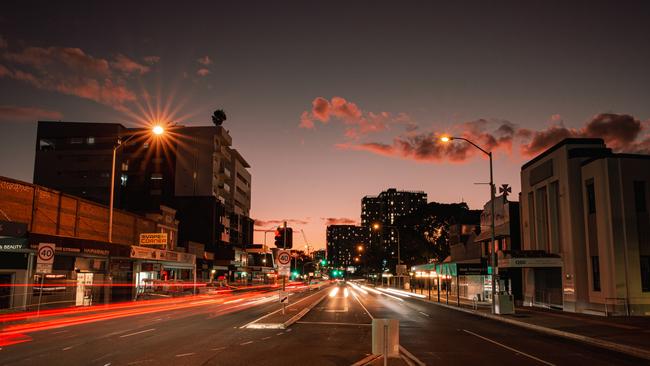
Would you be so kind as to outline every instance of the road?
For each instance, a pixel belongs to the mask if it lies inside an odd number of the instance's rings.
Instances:
[[[247,294],[181,299],[170,309],[153,307],[153,311],[109,317],[105,320],[25,332],[21,343],[3,345],[0,351],[0,365],[292,365],[348,365],[365,357],[371,350],[371,318],[395,318],[400,320],[400,343],[426,364],[537,365],[603,365],[607,364],[636,365],[643,363],[632,358],[567,340],[540,335],[527,330],[420,301],[352,286],[341,283],[337,292],[327,297],[304,317],[287,330],[241,328],[246,324],[277,309],[277,292],[256,292]],[[307,291],[293,294],[290,298],[295,301],[311,294]]]

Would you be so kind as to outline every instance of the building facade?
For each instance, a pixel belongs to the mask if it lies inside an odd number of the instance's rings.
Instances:
[[[245,246],[253,242],[253,220],[249,218],[251,201],[251,176],[248,170],[250,166],[237,150],[232,148],[232,138],[222,126],[204,126],[198,127],[172,126],[161,136],[152,136],[148,130],[127,128],[119,124],[107,123],[47,122],[42,120],[38,125],[34,177],[34,182],[104,204],[109,203],[111,168],[114,146],[121,145],[115,151],[115,207],[143,214],[155,212],[163,205],[178,210],[177,214],[186,230],[180,230],[178,245],[188,250],[188,242],[197,242],[204,245],[206,252],[199,266],[200,277],[207,280],[206,276],[215,270],[224,271],[232,278],[239,272],[243,272],[246,261],[236,260],[236,250],[245,251]],[[218,253],[227,257],[214,257]],[[214,268],[217,258],[221,262]]]
[[[351,267],[357,268],[362,265],[363,261],[361,256],[366,244],[368,241],[368,229],[362,226],[350,225],[328,225],[326,237],[327,245],[327,256],[328,266],[340,269],[347,269]],[[360,251],[359,246],[363,246]]]
[[[361,226],[366,228],[369,244],[374,251],[383,253],[391,258],[386,258],[382,265],[384,269],[392,268],[392,262],[397,263],[399,235],[399,218],[416,212],[427,205],[427,194],[422,191],[399,191],[393,187],[375,196],[366,196],[362,198],[361,207]]]
[[[543,305],[561,308],[566,311],[585,313],[647,315],[650,311],[650,300],[648,255],[650,248],[649,221],[647,211],[648,185],[650,181],[650,157],[645,155],[615,154],[599,139],[565,139],[525,164],[521,171],[521,197],[522,249],[553,254],[561,259],[559,264],[548,259],[532,261],[523,270],[524,302],[530,305]]]

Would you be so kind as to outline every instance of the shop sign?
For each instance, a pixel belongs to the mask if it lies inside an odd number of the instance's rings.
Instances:
[[[8,251],[26,249],[28,248],[28,240],[25,238],[2,237],[1,237],[0,238],[0,251]]]
[[[457,275],[487,275],[487,270],[482,264],[478,263],[457,263]]]
[[[132,246],[130,256],[132,258],[145,259],[152,260],[171,261],[189,263],[195,263],[195,256],[192,254],[156,249],[148,248],[144,247]]]
[[[164,245],[166,246],[168,242],[168,238],[167,233],[141,233],[139,239],[139,245]]]
[[[497,262],[499,267],[508,268],[521,268],[550,267],[562,267],[562,259],[553,257],[539,257],[537,258],[511,258],[501,259]]]

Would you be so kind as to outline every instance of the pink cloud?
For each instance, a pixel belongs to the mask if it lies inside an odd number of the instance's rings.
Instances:
[[[344,98],[336,96],[329,100],[322,97],[317,97],[312,100],[312,107],[310,111],[304,111],[301,115],[299,128],[314,129],[317,121],[326,124],[331,120],[336,119],[342,121],[345,126],[345,137],[352,139],[357,139],[367,134],[379,132],[386,130],[389,124],[396,123],[412,123],[409,117],[404,113],[399,113],[396,117],[387,112],[363,112],[355,103],[348,101]]]
[[[128,74],[133,73],[145,74],[145,73],[149,72],[150,68],[149,67],[136,62],[129,58],[121,54],[119,54],[115,57],[115,61],[111,62],[111,66],[116,69]]]
[[[0,57],[5,61],[5,65],[0,65],[0,77],[12,79],[27,83],[37,88],[75,96],[110,106],[118,110],[127,110],[125,103],[138,101],[134,91],[128,86],[128,78],[133,74],[143,74],[149,71],[149,67],[135,61],[127,56],[119,54],[112,60],[95,57],[86,53],[79,48],[59,47],[28,47],[9,52],[0,51]],[[149,62],[154,62],[159,59],[155,56],[149,56]]]
[[[63,118],[63,114],[57,111],[48,110],[35,107],[24,107],[8,105],[2,105],[0,108],[0,120],[7,121],[35,121],[41,119],[59,120]]]

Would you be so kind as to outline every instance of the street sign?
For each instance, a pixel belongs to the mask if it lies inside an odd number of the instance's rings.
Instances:
[[[283,291],[279,291],[279,302],[286,305],[287,303],[288,305],[288,292]]]
[[[39,243],[37,254],[37,261],[36,272],[43,274],[48,274],[52,272],[52,267],[54,259],[55,251],[55,244],[51,243]]]
[[[279,275],[284,276],[290,276],[290,265],[292,257],[290,250],[279,250],[278,252],[276,261],[278,266],[278,271]]]

